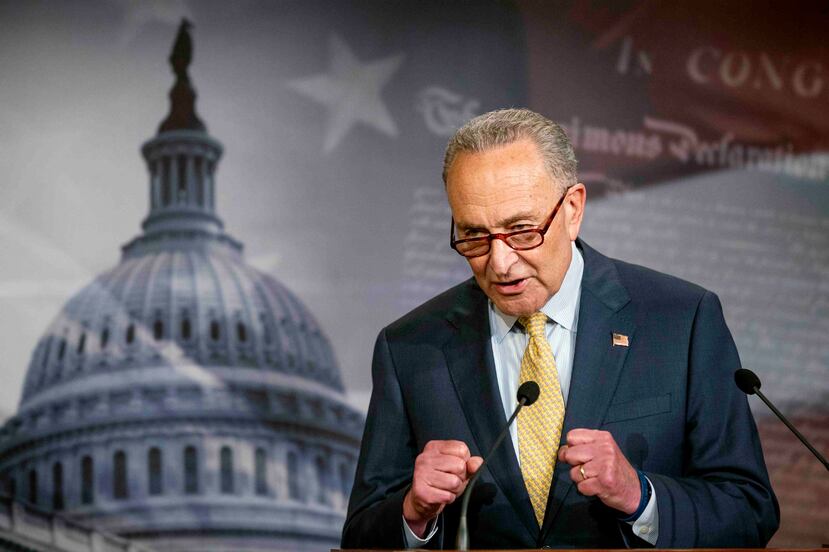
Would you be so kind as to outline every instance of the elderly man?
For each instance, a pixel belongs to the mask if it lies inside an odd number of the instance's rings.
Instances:
[[[527,109],[507,109],[480,115],[458,130],[446,149],[443,175],[452,215],[451,246],[469,262],[474,278],[446,291],[385,328],[378,337],[373,360],[373,388],[359,463],[343,534],[342,547],[410,547],[453,548],[461,494],[516,405],[515,391],[522,382],[534,379],[542,389],[538,401],[522,411],[504,444],[493,454],[473,491],[469,515],[470,541],[473,548],[606,547],[764,547],[779,524],[779,509],[768,479],[756,428],[744,397],[732,382],[739,358],[716,296],[698,286],[640,267],[604,257],[577,238],[585,209],[586,188],[576,180],[576,161],[572,147],[560,126]]]

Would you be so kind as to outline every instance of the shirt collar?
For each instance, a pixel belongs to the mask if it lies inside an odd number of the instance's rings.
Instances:
[[[584,262],[581,254],[574,242],[571,242],[571,261],[559,290],[547,302],[540,310],[545,313],[548,317],[568,331],[576,332],[577,309],[584,266]],[[492,334],[500,343],[511,330],[518,318],[501,312],[490,299],[489,304],[489,317]]]

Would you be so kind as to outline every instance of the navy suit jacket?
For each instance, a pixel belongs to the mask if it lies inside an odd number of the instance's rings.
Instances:
[[[608,430],[634,468],[643,470],[654,486],[660,523],[657,547],[763,547],[779,525],[779,509],[768,478],[755,425],[745,397],[735,386],[732,373],[741,366],[717,296],[697,286],[645,268],[609,259],[578,240],[585,261],[572,377],[562,436],[575,427]],[[342,539],[343,548],[403,548],[402,502],[411,482],[414,460],[428,441],[451,439],[466,442],[474,456],[488,451],[506,421],[497,385],[487,315],[487,297],[472,279],[434,298],[381,331],[376,343],[373,365],[373,388],[358,465]],[[490,460],[474,490],[469,513],[470,543],[473,548],[606,547],[645,546],[613,510],[578,492],[569,475],[570,465],[557,463],[543,525],[537,525],[511,441],[507,438]],[[460,500],[445,509],[439,533],[430,543],[429,548],[454,548]],[[628,335],[629,346],[613,345],[612,333]]]

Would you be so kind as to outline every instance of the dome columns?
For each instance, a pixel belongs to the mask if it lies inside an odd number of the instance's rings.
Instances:
[[[255,497],[268,503],[283,504],[290,503],[341,510],[345,505],[357,455],[350,447],[325,445],[312,435],[300,434],[287,438],[240,436],[222,431],[214,435],[194,434],[184,426],[174,429],[169,428],[139,437],[133,432],[112,432],[78,446],[55,442],[31,455],[10,458],[2,467],[6,489],[13,488],[17,497],[45,509],[70,510],[80,515],[114,510],[148,501],[167,503],[180,502],[183,497],[198,496],[214,502],[222,496],[231,501]],[[159,455],[159,484],[155,491],[151,490],[152,468],[150,458],[154,449]],[[188,485],[188,448],[193,452],[192,475],[195,485]],[[230,484],[223,484],[225,465],[230,478]],[[84,463],[89,464],[91,478],[84,475]],[[54,505],[58,494],[63,506]],[[226,452],[229,459],[227,463],[222,460]]]
[[[174,130],[160,134],[143,145],[142,150],[150,176],[150,212],[142,225],[147,235],[169,231],[203,231],[216,234],[222,230],[222,223],[215,212],[215,171],[222,152],[221,144],[202,132],[186,130]]]

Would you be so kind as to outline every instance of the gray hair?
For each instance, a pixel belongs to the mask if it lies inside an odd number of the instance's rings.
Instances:
[[[475,117],[457,130],[447,145],[444,158],[443,171],[443,180],[446,185],[448,170],[458,154],[464,152],[482,152],[496,147],[510,144],[522,139],[530,139],[536,144],[543,158],[547,170],[555,183],[566,189],[577,183],[577,162],[571,142],[561,126],[541,115],[526,108],[510,108],[492,111]]]

